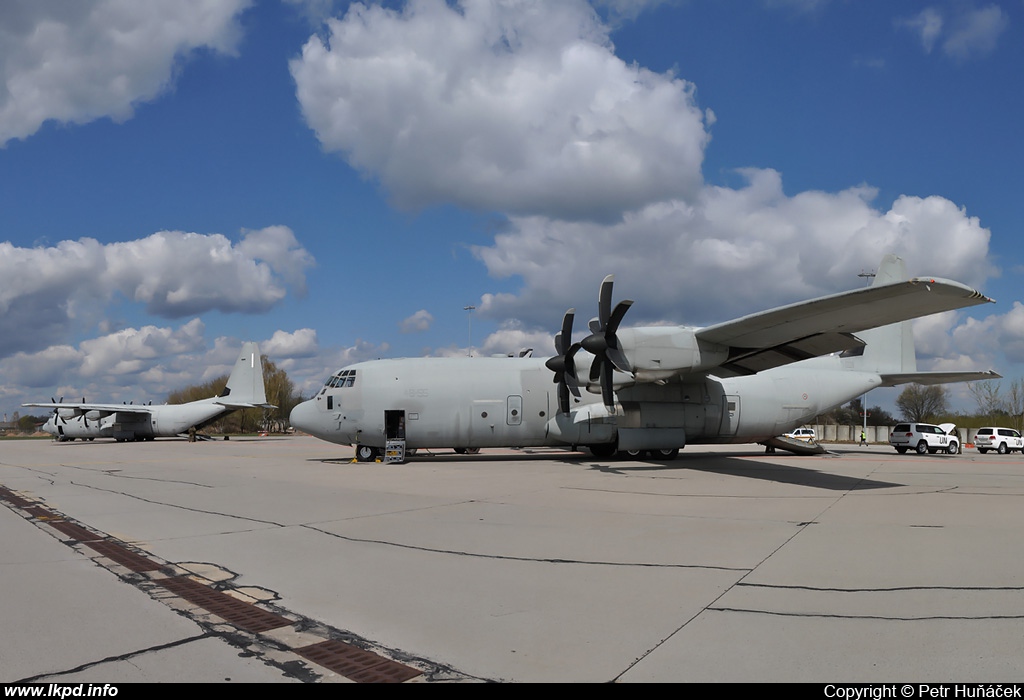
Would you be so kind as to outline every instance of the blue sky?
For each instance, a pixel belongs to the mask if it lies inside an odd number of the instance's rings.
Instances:
[[[471,338],[466,305],[473,305],[472,342],[476,353],[504,353],[528,346],[547,356],[566,307],[593,316],[600,278],[615,272],[617,297],[635,299],[627,323],[668,322],[701,325],[855,286],[890,251],[904,256],[911,274],[948,277],[979,288],[999,303],[921,320],[915,328],[920,366],[929,369],[997,369],[1008,383],[1024,375],[1024,307],[1020,302],[1024,85],[1024,2],[784,0],[487,0],[351,3],[320,0],[187,0],[48,2],[13,0],[0,9],[0,413],[56,395],[100,401],[163,401],[169,391],[224,373],[243,340],[253,339],[308,394],[339,366],[365,358],[466,353]],[[962,388],[951,386],[961,408],[972,407]],[[895,395],[878,392],[868,402],[890,403]]]

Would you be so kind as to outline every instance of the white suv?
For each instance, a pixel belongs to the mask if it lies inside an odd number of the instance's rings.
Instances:
[[[1024,453],[1024,440],[1019,432],[1013,429],[996,427],[985,427],[979,429],[975,438],[974,444],[980,454],[984,454],[991,449],[996,450],[1000,454],[1012,453],[1015,449]]]
[[[959,447],[959,440],[955,432],[956,426],[951,423],[936,425],[921,423],[903,423],[895,426],[889,437],[889,441],[899,454],[905,454],[911,448],[919,454],[934,453],[941,450],[951,454],[957,454]]]
[[[807,442],[814,442],[816,438],[815,431],[810,428],[799,428],[783,435],[784,437]]]

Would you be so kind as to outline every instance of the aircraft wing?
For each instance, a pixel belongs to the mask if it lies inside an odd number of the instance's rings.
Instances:
[[[875,285],[785,306],[696,330],[697,339],[730,347],[729,357],[722,367],[727,373],[749,374],[807,358],[855,348],[864,344],[852,334],[862,331],[936,313],[994,302],[990,298],[963,284],[946,279],[918,277],[908,280]]]
[[[114,413],[145,415],[152,413],[153,406],[138,404],[102,404],[71,402],[59,402],[57,403],[26,403],[21,405],[25,407],[39,407],[74,411],[76,415],[92,411],[96,411],[108,415]]]

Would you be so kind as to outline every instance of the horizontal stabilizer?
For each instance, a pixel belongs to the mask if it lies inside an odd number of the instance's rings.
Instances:
[[[983,381],[1003,378],[1001,375],[992,370],[985,371],[940,371],[904,373],[881,374],[882,386],[890,387],[910,383],[915,383],[923,385],[930,385],[961,382]]]
[[[278,408],[277,406],[267,403],[234,403],[218,400],[213,402],[218,405],[235,410],[255,408],[272,409]]]

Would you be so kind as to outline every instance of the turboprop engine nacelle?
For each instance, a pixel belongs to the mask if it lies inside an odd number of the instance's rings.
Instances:
[[[700,341],[696,337],[694,327],[644,327],[619,329],[617,335],[622,349],[628,359],[637,381],[654,381],[667,379],[682,373],[707,371],[721,365],[727,361],[729,354],[728,347]]]

